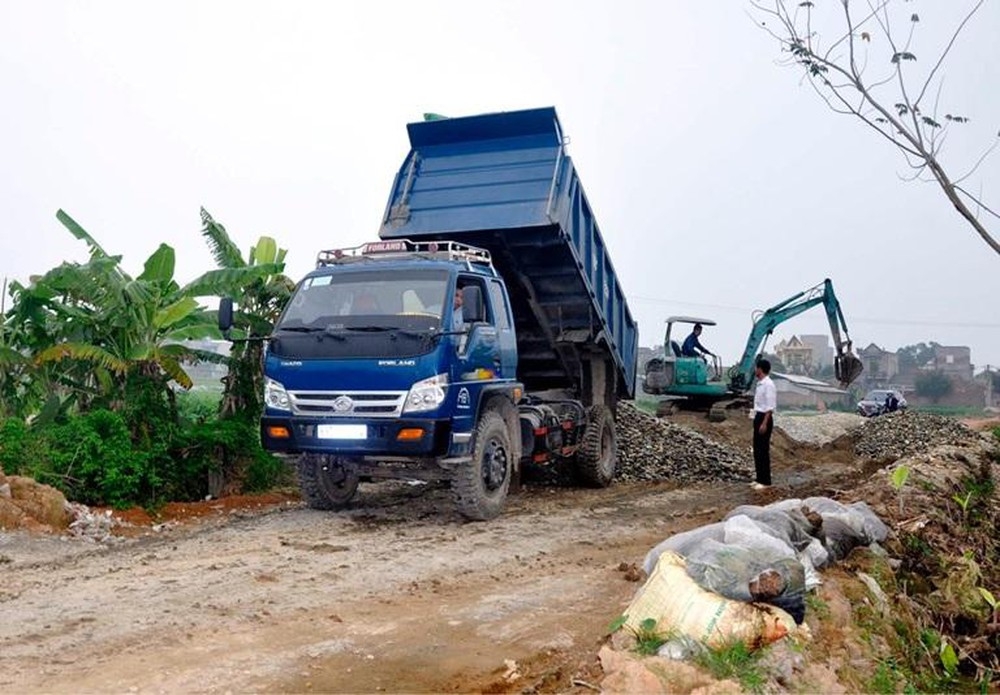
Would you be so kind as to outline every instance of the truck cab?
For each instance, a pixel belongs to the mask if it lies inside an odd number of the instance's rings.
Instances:
[[[514,390],[517,355],[506,288],[493,271],[488,252],[456,244],[443,245],[400,242],[376,242],[359,248],[321,252],[317,266],[299,284],[275,328],[265,356],[265,411],[261,426],[266,448],[270,450],[338,454],[466,456],[476,403],[490,390]],[[455,306],[458,292],[464,297],[461,307]]]

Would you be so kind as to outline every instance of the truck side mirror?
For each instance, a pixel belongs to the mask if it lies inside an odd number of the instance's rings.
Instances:
[[[218,328],[224,333],[230,330],[233,324],[233,300],[229,297],[224,297],[220,299],[218,315]]]
[[[468,285],[463,288],[463,318],[466,323],[474,323],[481,322],[485,320],[481,288],[476,285]]]

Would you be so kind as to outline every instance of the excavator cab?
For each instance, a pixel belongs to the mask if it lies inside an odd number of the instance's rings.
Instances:
[[[710,319],[682,316],[673,316],[667,319],[667,326],[664,341],[664,357],[651,360],[647,364],[643,388],[644,392],[652,394],[663,394],[675,387],[683,387],[685,391],[701,386],[705,386],[711,381],[721,380],[722,368],[718,356],[694,357],[682,355],[681,344],[685,336],[678,335],[684,331],[673,332],[674,324],[700,324],[704,326],[713,326],[717,323]]]

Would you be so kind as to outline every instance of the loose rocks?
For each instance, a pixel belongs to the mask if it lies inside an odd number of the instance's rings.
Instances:
[[[617,407],[616,430],[618,442],[618,479],[625,482],[672,480],[688,482],[699,482],[712,480],[745,481],[752,479],[752,460],[749,453],[711,440],[696,432],[672,423],[665,422],[639,410],[632,403],[623,402]]]
[[[815,414],[787,414],[779,411],[775,417],[775,426],[783,431],[789,437],[797,442],[819,446],[831,442],[861,426],[864,422],[864,418],[852,413],[830,412]]]
[[[75,503],[67,503],[67,509],[74,519],[69,526],[69,530],[72,536],[91,542],[100,543],[117,542],[123,540],[112,535],[112,529],[120,523],[108,509],[102,512],[94,512],[84,505]]]
[[[895,460],[911,454],[923,452],[935,445],[950,444],[973,444],[981,441],[981,436],[956,420],[931,414],[904,411],[886,414],[868,420],[863,426],[855,446],[856,456],[877,460]]]

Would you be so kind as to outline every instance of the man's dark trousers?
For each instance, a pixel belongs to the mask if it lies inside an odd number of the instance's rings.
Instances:
[[[756,482],[765,485],[771,485],[770,441],[773,428],[773,414],[768,420],[764,433],[760,433],[760,426],[766,416],[766,413],[755,412],[753,423],[753,449],[756,477]]]

